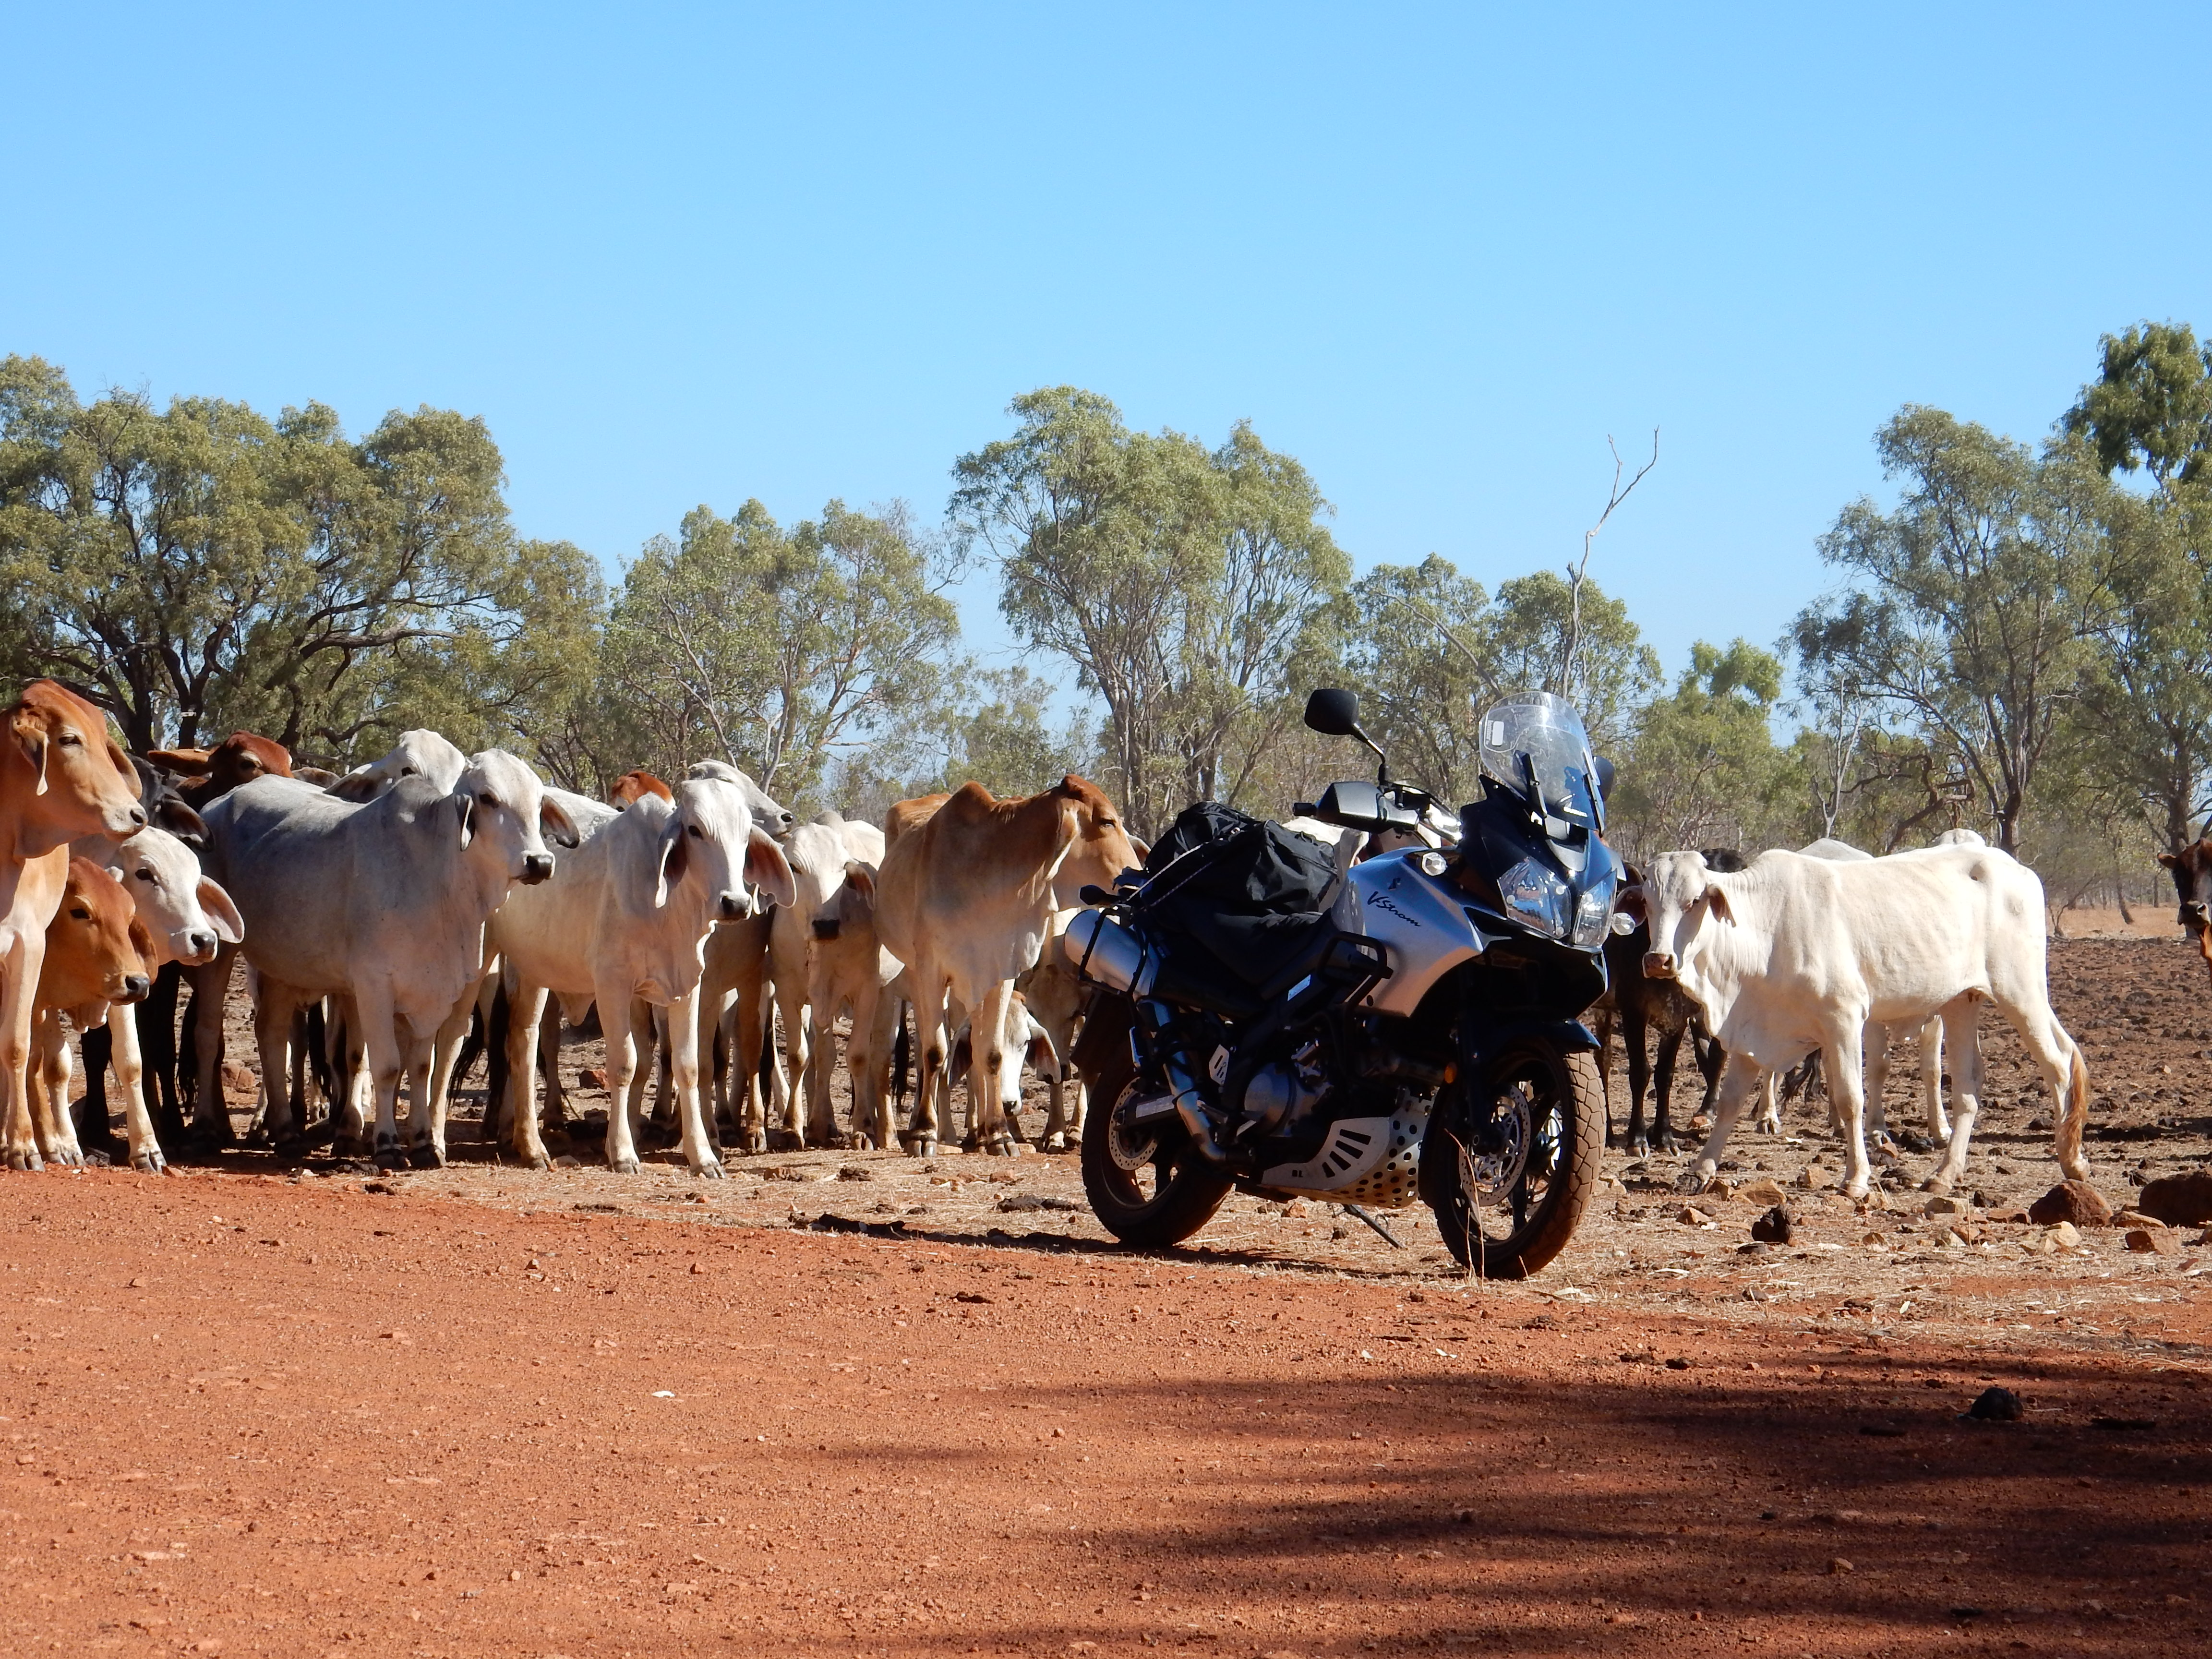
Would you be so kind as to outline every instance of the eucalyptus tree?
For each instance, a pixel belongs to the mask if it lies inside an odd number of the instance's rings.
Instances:
[[[134,748],[200,743],[243,725],[333,760],[381,744],[416,708],[462,703],[501,720],[543,691],[542,672],[589,623],[589,561],[568,544],[520,542],[507,520],[500,454],[482,420],[427,408],[391,414],[364,438],[349,439],[331,410],[314,403],[269,419],[240,402],[180,397],[158,410],[143,394],[118,391],[82,403],[60,370],[35,358],[0,359],[0,578],[14,629],[6,646],[18,661],[69,682],[112,714]]]
[[[1801,612],[1793,630],[1802,658],[1819,671],[1840,676],[1900,718],[1956,763],[2006,851],[2015,850],[2039,774],[2078,698],[2089,656],[2086,639],[2106,597],[2110,489],[2078,445],[2057,442],[2040,453],[1937,410],[1908,405],[1881,429],[1875,441],[1886,476],[1902,483],[1897,507],[1887,513],[1864,497],[1845,508],[1820,544],[1822,556],[1853,584]]]
[[[1106,780],[1133,823],[1149,831],[1191,799],[1240,799],[1296,716],[1286,696],[1304,662],[1317,659],[1316,629],[1349,579],[1349,563],[1321,521],[1331,510],[1302,465],[1267,447],[1242,422],[1217,450],[1176,432],[1133,433],[1107,398],[1068,386],[1040,389],[1013,401],[1016,432],[957,460],[949,515],[962,549],[984,548],[1000,564],[1001,610],[1018,638],[1066,659],[1104,705]]]

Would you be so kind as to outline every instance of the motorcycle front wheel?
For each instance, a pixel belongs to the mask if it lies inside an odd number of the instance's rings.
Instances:
[[[1162,1248],[1180,1243],[1199,1231],[1215,1214],[1232,1188],[1231,1180],[1204,1163],[1179,1121],[1171,1117],[1146,1126],[1146,1135],[1133,1144],[1127,1127],[1115,1122],[1121,1109],[1135,1097],[1140,1086],[1134,1064],[1123,1045],[1117,1044],[1096,1076],[1086,1079],[1091,1103],[1085,1121],[1080,1161],[1087,1196],[1102,1224],[1121,1242],[1139,1248]]]
[[[1494,1058],[1486,1073],[1441,1102],[1423,1151],[1424,1187],[1447,1247],[1458,1262],[1486,1278],[1520,1279],[1538,1272],[1565,1249],[1595,1195],[1606,1127],[1601,1083],[1594,1055],[1534,1036],[1512,1042]]]

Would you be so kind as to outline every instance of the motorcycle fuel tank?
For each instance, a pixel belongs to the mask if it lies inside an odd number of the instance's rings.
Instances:
[[[1418,860],[1437,855],[1417,848],[1380,856],[1353,865],[1349,877],[1361,906],[1361,932],[1387,946],[1392,973],[1364,1000],[1364,1005],[1384,1012],[1411,1015],[1427,992],[1448,969],[1486,951],[1490,941],[1474,927],[1461,898],[1444,877],[1425,875]]]

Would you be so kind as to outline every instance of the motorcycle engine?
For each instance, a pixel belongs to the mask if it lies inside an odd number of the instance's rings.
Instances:
[[[1327,1089],[1319,1043],[1310,1043],[1292,1055],[1259,1068],[1246,1087],[1243,1105],[1255,1139],[1296,1131],[1297,1123],[1321,1101]]]

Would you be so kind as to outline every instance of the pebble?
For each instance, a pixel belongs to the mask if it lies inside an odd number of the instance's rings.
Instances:
[[[1745,1183],[1736,1189],[1734,1196],[1739,1201],[1770,1207],[1784,1205],[1786,1201],[1786,1193],[1780,1184],[1768,1177]]]
[[[2132,1229],[2125,1233],[2124,1241],[2128,1250],[2134,1253],[2175,1255],[2180,1254],[2181,1243],[2172,1231],[2162,1225]]]
[[[2002,1387],[1993,1386],[1984,1391],[1961,1416],[1972,1420],[2010,1422],[2020,1420],[2024,1415],[2024,1405],[2017,1394]]]
[[[1701,1226],[1711,1223],[1713,1218],[1693,1206],[1685,1206],[1677,1218],[1681,1225]]]

